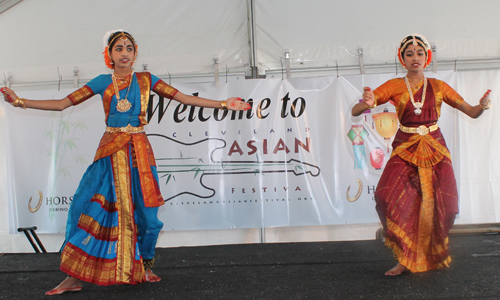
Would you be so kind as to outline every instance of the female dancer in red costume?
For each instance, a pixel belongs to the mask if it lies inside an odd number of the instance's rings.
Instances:
[[[380,179],[375,192],[376,208],[386,234],[385,243],[393,252],[398,261],[397,265],[384,275],[399,275],[406,270],[413,272],[422,272],[433,269],[448,267],[451,260],[448,249],[448,233],[454,222],[458,209],[458,192],[452,167],[450,154],[437,123],[444,102],[473,118],[479,117],[485,110],[490,108],[489,89],[475,106],[471,106],[456,92],[444,82],[431,78],[426,78],[423,72],[425,67],[430,63],[432,53],[426,38],[417,34],[412,34],[402,40],[398,53],[400,61],[407,70],[407,75],[403,78],[397,78],[388,81],[373,91],[368,87],[364,87],[363,102],[356,104],[352,110],[352,115],[357,116],[369,109],[392,100],[395,106],[400,124],[393,143],[393,151]]]
[[[83,102],[96,94],[101,94],[106,120],[107,129],[102,138],[93,163],[86,171],[74,196],[68,215],[65,241],[61,259],[61,270],[69,275],[61,284],[45,294],[52,295],[82,290],[82,280],[100,285],[125,284],[137,284],[145,281],[156,282],[161,280],[151,270],[153,265],[156,241],[163,224],[157,217],[158,207],[164,203],[158,184],[158,176],[153,152],[143,128],[147,124],[146,115],[151,90],[163,97],[173,99],[185,104],[213,108],[239,110],[249,110],[250,106],[239,98],[230,98],[225,101],[216,101],[183,94],[150,73],[134,73],[132,66],[137,54],[137,46],[132,35],[122,30],[116,30],[107,33],[104,38],[104,57],[107,66],[114,70],[113,74],[100,75],[62,100],[29,100],[20,98],[9,88],[2,89],[6,101],[17,107],[59,111]]]

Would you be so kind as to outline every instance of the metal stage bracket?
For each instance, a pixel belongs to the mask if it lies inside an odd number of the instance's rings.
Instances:
[[[42,243],[38,237],[35,231],[38,228],[35,226],[32,227],[20,228],[17,229],[18,232],[23,232],[32,246],[36,253],[47,253],[47,252]],[[35,240],[38,245],[38,246],[34,243],[33,239]]]

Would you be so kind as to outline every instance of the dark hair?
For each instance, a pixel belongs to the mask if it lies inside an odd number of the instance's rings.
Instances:
[[[131,34],[127,33],[129,32],[121,31],[117,31],[110,35],[110,36],[108,39],[108,51],[111,52],[112,48],[116,42],[119,38],[119,36],[123,35],[129,39],[134,47],[134,52],[136,51],[135,48],[136,48],[135,41]]]
[[[405,51],[407,48],[411,43],[406,43],[410,40],[411,40],[415,39],[418,45],[422,47],[423,48],[426,55],[427,55],[426,47],[427,49],[428,47],[425,41],[419,36],[417,36],[409,35],[401,41],[400,46],[400,51],[402,56],[403,56]]]

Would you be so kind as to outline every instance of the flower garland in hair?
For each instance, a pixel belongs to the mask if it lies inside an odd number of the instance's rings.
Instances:
[[[110,36],[114,33],[119,31],[123,32],[125,30],[121,29],[115,29],[117,30],[113,30],[107,31],[103,37],[103,46],[104,50],[102,54],[103,54],[105,63],[108,68],[113,69],[114,69],[114,66],[112,61],[111,60],[110,55],[108,49],[108,41]]]
[[[113,62],[112,62],[108,52],[108,47],[105,47],[105,48],[102,54],[103,54],[104,60],[107,67],[111,69],[115,69],[114,68]]]
[[[423,47],[426,52],[427,58],[424,68],[428,66],[431,63],[432,59],[432,51],[430,47],[428,42],[425,37],[419,34],[410,34],[410,35],[406,37],[401,41],[400,46],[398,49],[398,58],[402,66],[406,68],[406,65],[404,64],[404,60],[402,56],[402,52],[410,42],[414,45],[419,45]],[[411,38],[413,39],[408,39],[409,36],[413,37]]]

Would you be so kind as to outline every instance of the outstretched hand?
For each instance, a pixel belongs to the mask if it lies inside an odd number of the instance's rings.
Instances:
[[[0,92],[2,92],[5,101],[11,103],[16,99],[17,99],[17,95],[14,92],[14,91],[9,88],[5,87],[1,87],[3,88],[0,88]]]
[[[375,102],[375,97],[370,87],[364,87],[363,89],[363,93],[362,97],[363,99],[363,103],[368,106],[373,106]]]
[[[491,90],[487,90],[486,92],[480,100],[478,105],[472,106],[468,103],[465,101],[459,106],[456,108],[467,115],[472,118],[477,118],[482,115],[484,111],[490,109],[492,104],[490,98],[490,96]]]
[[[489,96],[491,92],[492,91],[488,89],[481,99],[480,98],[479,104],[484,107],[488,106],[490,104],[490,100]]]
[[[247,103],[241,100],[243,99],[236,97],[232,97],[227,99],[227,105],[229,110],[247,110],[251,108],[251,106]]]

